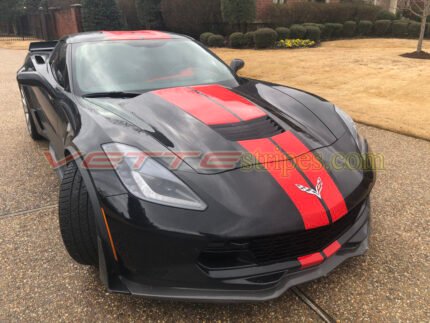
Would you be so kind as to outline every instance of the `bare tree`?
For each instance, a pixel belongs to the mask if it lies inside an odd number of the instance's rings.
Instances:
[[[418,53],[422,52],[424,36],[426,27],[427,17],[430,16],[430,0],[405,0],[404,2],[402,1],[399,5],[401,10],[408,11],[421,19],[421,26],[419,39],[417,47],[417,51]]]

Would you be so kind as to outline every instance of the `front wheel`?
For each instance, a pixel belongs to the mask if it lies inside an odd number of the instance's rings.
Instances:
[[[72,258],[77,262],[84,265],[90,265],[97,266],[98,262],[97,243],[95,222],[95,218],[93,210],[86,187],[81,174],[75,162],[71,162],[67,166],[61,183],[59,201],[59,222],[62,238],[67,251]]]

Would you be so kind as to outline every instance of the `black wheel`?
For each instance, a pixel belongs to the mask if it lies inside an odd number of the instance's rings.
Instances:
[[[97,245],[96,231],[94,214],[87,190],[79,170],[75,162],[71,162],[67,166],[61,183],[59,201],[59,222],[62,238],[65,246],[70,256],[77,262],[84,265],[92,265],[97,266],[98,262]]]
[[[26,124],[27,130],[30,136],[33,140],[39,140],[43,139],[43,138],[38,132],[34,122],[32,114],[30,112],[30,108],[29,108],[26,96],[24,92],[24,90],[20,85],[20,91],[22,104],[23,106]]]

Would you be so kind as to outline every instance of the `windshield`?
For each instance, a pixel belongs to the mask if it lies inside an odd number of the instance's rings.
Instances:
[[[144,40],[122,41],[111,41],[80,43],[73,45],[73,57],[72,66],[75,91],[82,95],[103,92],[142,92],[161,88],[219,83],[226,86],[233,87],[238,85],[236,80],[230,69],[196,43],[189,40],[179,39],[177,40]]]

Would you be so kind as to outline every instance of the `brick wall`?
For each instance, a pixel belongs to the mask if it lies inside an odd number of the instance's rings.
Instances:
[[[80,6],[73,5],[68,8],[62,9],[50,9],[51,14],[54,18],[55,29],[57,38],[60,38],[66,35],[81,32],[82,30],[82,24],[81,17]]]
[[[261,20],[263,18],[266,11],[273,3],[273,0],[256,0],[256,18],[257,20]]]

